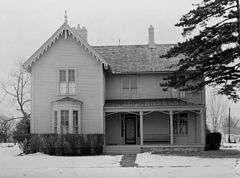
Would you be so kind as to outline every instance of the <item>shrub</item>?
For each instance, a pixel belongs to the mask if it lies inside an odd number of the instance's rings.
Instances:
[[[102,154],[103,136],[102,134],[68,134],[64,135],[52,134],[39,134],[25,135],[27,134],[19,136],[16,139],[21,146],[20,148],[22,149],[23,153],[30,153],[41,152],[46,154],[55,155],[89,155]]]
[[[204,149],[209,150],[219,150],[221,143],[221,133],[217,132],[213,132],[215,133],[208,133],[206,136],[206,148]]]

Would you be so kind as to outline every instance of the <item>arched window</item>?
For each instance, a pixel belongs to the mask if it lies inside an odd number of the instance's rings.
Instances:
[[[81,133],[81,122],[82,108],[82,104],[84,104],[80,101],[69,97],[66,97],[59,100],[53,102],[53,125],[52,127],[53,133],[60,134],[69,134],[67,133],[73,134],[77,134]]]

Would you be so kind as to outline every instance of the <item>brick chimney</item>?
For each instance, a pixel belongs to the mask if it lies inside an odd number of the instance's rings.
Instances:
[[[78,23],[77,27],[77,30],[82,38],[87,42],[88,40],[87,30],[86,27],[82,26],[82,29]]]
[[[151,24],[148,29],[148,33],[149,37],[148,35],[149,39],[149,43],[148,41],[149,48],[155,48],[154,32],[154,28]]]

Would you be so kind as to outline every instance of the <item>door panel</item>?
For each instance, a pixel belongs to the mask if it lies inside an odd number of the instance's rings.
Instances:
[[[127,117],[126,116],[125,121],[126,130],[125,135],[126,133],[125,138],[125,143],[128,144],[136,144],[136,118],[134,117]]]

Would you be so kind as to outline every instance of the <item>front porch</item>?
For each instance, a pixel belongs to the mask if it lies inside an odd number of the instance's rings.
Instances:
[[[205,142],[205,116],[204,107],[200,106],[168,106],[160,107],[156,105],[149,107],[121,107],[105,107],[105,150],[111,151],[118,148],[121,150],[135,150],[135,152],[163,148],[167,149],[168,148],[204,148]]]

